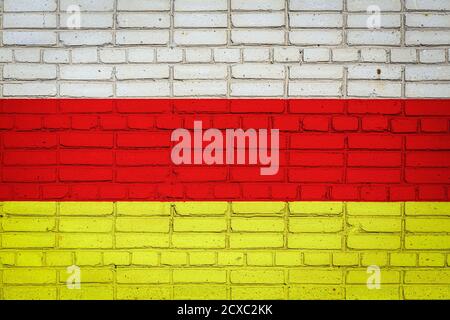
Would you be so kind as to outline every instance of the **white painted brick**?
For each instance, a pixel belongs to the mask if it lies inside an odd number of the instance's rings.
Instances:
[[[271,64],[257,64],[251,63],[253,64],[241,64],[232,66],[232,77],[240,79],[285,79],[285,68],[283,65]]]
[[[76,48],[72,49],[72,62],[75,63],[94,63],[98,62],[98,55],[97,48]]]
[[[228,76],[227,65],[174,65],[174,79],[180,80],[199,79],[224,79]]]
[[[158,62],[181,62],[183,58],[183,53],[182,49],[176,48],[157,48],[156,53],[156,58]]]
[[[294,30],[289,32],[289,39],[292,44],[301,45],[338,45],[342,43],[342,30],[332,30],[326,29],[316,30],[310,29],[312,30]]]
[[[161,30],[148,30],[146,31],[117,31],[116,36],[116,44],[121,45],[130,45],[137,44],[135,45],[144,44],[167,44],[169,40],[169,31]]]
[[[285,16],[284,12],[253,12],[247,13],[240,12],[242,13],[233,13],[231,16],[232,25],[235,27],[280,27],[285,25]]]
[[[420,30],[416,31],[406,31],[405,37],[405,41],[406,45],[450,45],[450,31],[444,30]]]
[[[379,7],[381,12],[392,11],[400,11],[401,9],[401,1],[399,0],[375,0],[377,1],[371,0],[346,0],[347,2],[347,10],[350,11],[362,11],[367,12],[369,6],[375,5]]]
[[[396,98],[401,96],[401,92],[402,84],[399,82],[371,80],[373,81],[349,81],[347,85],[347,95],[354,97],[389,97]]]
[[[99,54],[100,62],[107,63],[122,63],[126,61],[126,53],[125,49],[110,48],[100,49]]]
[[[395,63],[416,62],[417,60],[417,54],[416,49],[412,48],[393,48],[395,49],[391,49],[391,62]]]
[[[450,2],[447,0],[405,0],[405,7],[410,10],[450,10]]]
[[[94,28],[105,29],[113,27],[113,13],[96,13],[86,12],[81,14],[80,19],[81,17],[80,24],[80,29],[85,29]],[[60,27],[66,29],[73,29],[72,24],[71,17],[72,13],[62,13],[60,17]]]
[[[39,62],[41,61],[41,50],[38,48],[23,48],[19,49],[14,49],[14,57],[16,62],[26,62],[30,63]]]
[[[3,84],[3,96],[7,97],[10,96],[22,97],[27,96],[25,97],[32,96],[55,96],[57,93],[57,89],[56,82],[27,82],[23,83],[7,83]]]
[[[280,97],[284,95],[284,85],[283,81],[276,81],[272,80],[264,81],[259,81],[249,80],[247,81],[233,81],[231,84],[231,96],[242,97]]]
[[[343,23],[343,15],[336,13],[308,13],[294,12],[289,14],[289,23],[290,27],[295,28],[335,28],[342,27]]]
[[[291,10],[306,11],[320,11],[324,10],[331,11],[339,11],[343,9],[343,0],[328,0],[324,1],[310,0],[289,0],[289,7]]]
[[[170,73],[169,66],[161,64],[149,65],[139,65],[120,65],[116,66],[116,78],[119,80],[142,79],[168,79]]]
[[[224,49],[220,48],[216,48],[213,50],[214,54],[214,61],[217,62],[222,62],[226,63],[239,62],[241,58],[240,55],[240,49],[226,48]]]
[[[367,28],[367,22],[371,15],[365,14],[349,14],[347,18],[347,28]],[[401,14],[382,14],[380,17],[380,28],[399,28],[401,25]]]
[[[3,16],[3,29],[16,28],[37,28],[35,29],[44,28],[56,28],[56,14],[48,13],[5,13]]]
[[[212,53],[211,49],[207,48],[189,48],[185,50],[185,54],[186,62],[192,63],[199,62],[211,62],[212,58]]]
[[[274,61],[279,62],[296,62],[300,61],[301,57],[299,49],[294,47],[275,47],[274,50]]]
[[[243,50],[243,58],[244,62],[262,62],[269,61],[270,57],[270,50],[267,48],[246,48],[244,49]]]
[[[57,63],[55,64],[62,63],[69,63],[70,61],[70,54],[69,50],[61,49],[45,49],[43,52],[43,61],[46,63]]]
[[[235,44],[283,44],[285,41],[285,34],[283,30],[255,30],[244,29],[240,30],[232,30],[231,35],[231,41]]]
[[[13,57],[13,53],[12,49],[2,48],[0,48],[0,62],[12,62]]]
[[[208,1],[202,0],[175,0],[175,10],[178,11],[223,11],[228,10],[228,4],[227,0],[206,0]]]
[[[450,83],[416,83],[412,82],[410,83],[406,83],[405,93],[406,97],[413,98],[450,98]]]
[[[234,10],[283,10],[285,7],[285,0],[244,0],[246,1],[238,0],[231,0],[231,9]]]
[[[227,82],[215,80],[215,81],[210,80],[208,81],[175,81],[173,84],[173,91],[175,96],[225,96],[227,92]]]
[[[60,40],[63,45],[72,46],[93,45],[91,46],[98,45],[112,44],[112,33],[105,31],[66,31],[59,34]]]
[[[387,62],[387,58],[388,54],[386,50],[387,49],[377,48],[365,48],[361,49],[361,60],[364,62]]]
[[[343,66],[336,65],[322,64],[316,65],[298,65],[290,67],[289,76],[292,79],[342,79],[344,72]]]
[[[359,50],[351,48],[338,48],[332,50],[332,60],[338,62],[351,62],[358,61],[359,59]]]
[[[402,76],[402,67],[398,65],[352,65],[348,67],[348,79],[356,79],[379,80],[400,80]]]
[[[119,27],[124,28],[170,28],[170,15],[167,13],[119,13],[117,16],[117,22]]]
[[[211,30],[176,30],[174,33],[174,43],[181,45],[223,45],[227,43],[227,33],[225,30],[213,29]]]
[[[226,13],[207,13],[185,12],[176,12],[174,15],[174,27],[185,27],[189,28],[204,27],[214,28],[227,27],[228,25],[228,17]]]
[[[445,50],[441,50],[437,49],[438,50],[429,49],[425,49],[427,50],[421,50],[419,53],[420,62],[423,63],[438,63],[445,62],[445,54],[446,54]]]
[[[170,95],[170,85],[168,81],[160,80],[162,81],[155,81],[133,82],[116,82],[116,92],[117,96],[122,97],[165,97]]]
[[[4,5],[3,7],[5,12],[36,12],[55,11],[57,8],[57,0],[4,0]]]
[[[405,79],[408,81],[421,81],[444,80],[450,80],[450,66],[446,65],[447,66],[434,66],[412,65],[407,65],[405,68]]]
[[[114,0],[59,0],[60,2],[60,10],[65,11],[67,11],[70,7],[71,6],[78,6],[80,9],[80,11],[112,11],[114,7]]]
[[[289,96],[298,97],[337,97],[341,95],[342,89],[342,83],[339,81],[290,81],[289,86]]]
[[[400,31],[392,30],[388,31],[382,30],[348,30],[347,35],[347,43],[351,45],[400,45],[401,35]]]
[[[419,13],[412,14],[406,14],[406,26],[410,27],[427,28],[433,28],[431,27],[440,28],[450,28],[450,14],[441,14]]]
[[[128,51],[128,61],[132,63],[145,63],[154,62],[155,57],[155,53],[153,48],[129,48]]]
[[[57,37],[55,32],[47,31],[3,31],[3,45],[40,45],[44,46],[51,45],[55,45],[57,41]]]
[[[49,80],[56,79],[56,65],[31,64],[8,64],[3,67],[3,79],[28,80]]]
[[[118,0],[117,7],[119,11],[169,11],[171,4],[171,0]]]
[[[306,62],[325,62],[330,60],[330,50],[327,48],[305,48],[303,52],[303,60]]]
[[[65,82],[60,84],[59,88],[61,96],[66,97],[85,97],[83,98],[112,97],[113,95],[113,83],[106,83],[84,82]]]
[[[98,65],[64,65],[60,67],[60,78],[66,80],[107,80],[112,79],[113,68],[112,66]]]

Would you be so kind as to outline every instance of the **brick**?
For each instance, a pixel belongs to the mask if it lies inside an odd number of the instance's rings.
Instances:
[[[226,270],[214,269],[174,269],[173,272],[173,282],[178,283],[200,283],[204,284],[209,283],[226,283],[227,275]]]
[[[322,233],[333,232],[338,232],[342,230],[343,226],[342,219],[338,218],[328,218],[289,218],[289,231],[292,232],[306,233],[311,232],[318,232]]]
[[[220,218],[194,218],[188,217],[190,218],[175,218],[173,222],[173,228],[175,232],[185,232],[183,231],[190,232],[188,231],[197,232],[203,232],[201,231],[210,232],[217,232],[226,231],[227,227],[226,219]]]
[[[113,238],[112,240],[112,235],[106,234],[74,234],[67,233],[58,235],[59,242],[59,246],[62,248],[112,248]]]
[[[21,268],[22,269],[8,269],[3,271],[3,282],[7,284],[52,284],[56,283],[56,271],[52,270],[25,269]]]
[[[230,248],[278,248],[282,247],[284,242],[282,234],[264,233],[259,233],[261,234],[256,233],[252,234],[253,233],[242,233],[240,234],[231,234],[229,239],[230,243]]]
[[[172,236],[172,244],[174,248],[225,248],[225,235],[217,234],[212,234],[204,233],[200,234],[190,233],[174,233]]]
[[[175,210],[177,214],[182,215],[224,215],[228,210],[228,203],[224,202],[175,202]]]
[[[59,211],[60,215],[78,215],[82,216],[89,215],[98,215],[102,216],[109,215],[113,213],[113,203],[103,202],[61,202],[59,205],[60,209]]]
[[[231,230],[235,232],[244,232],[248,231],[261,232],[265,232],[263,231],[269,232],[284,231],[284,219],[272,218],[231,218]]]
[[[437,300],[446,300],[450,294],[449,285],[440,286],[432,285],[434,286],[418,285],[412,286],[404,286],[404,295],[405,299],[410,300],[426,300],[430,299]]]
[[[280,266],[297,266],[302,265],[302,255],[300,252],[296,251],[277,251],[275,254],[275,265]]]
[[[351,284],[366,284],[371,273],[366,270],[359,270],[355,269],[347,272],[346,277],[346,283]],[[398,284],[400,281],[400,272],[392,270],[381,270],[381,281],[383,285],[381,285],[382,288],[384,284]]]
[[[62,288],[60,292],[60,298],[63,300],[112,300],[114,296],[113,287],[111,286],[88,286],[84,285],[80,290],[73,290],[66,288]]]
[[[272,266],[273,264],[273,256],[271,252],[251,252],[247,253],[247,265],[252,266]]]
[[[290,214],[310,214],[331,215],[340,215],[343,211],[343,202],[290,202],[289,204]]]
[[[450,237],[446,235],[431,235],[424,234],[420,235],[406,235],[405,240],[405,249],[433,249],[437,250],[442,249],[444,250],[449,249],[450,245],[449,244]]]
[[[402,204],[398,202],[397,203],[393,202],[392,203],[384,202],[386,203],[366,202],[350,202],[346,204],[347,208],[347,213],[350,215],[401,215],[402,208]]]
[[[355,218],[351,217],[347,219],[347,223],[353,227],[353,228],[361,230],[365,232],[402,232],[402,223],[401,219],[395,218],[372,218],[374,217],[366,218]]]
[[[227,295],[227,287],[223,285],[224,286],[214,285],[184,285],[180,286],[173,286],[173,298],[177,300],[190,299],[196,300],[197,299],[215,299],[219,300],[226,299]]]
[[[440,253],[420,253],[419,256],[419,266],[442,267],[445,265],[445,255]]]
[[[272,269],[252,269],[250,270],[243,269],[239,270],[235,270],[231,271],[230,275],[230,279],[231,283],[237,283],[235,284],[242,283],[251,284],[258,283],[271,284],[284,283],[284,273],[282,270]]]
[[[400,236],[392,235],[382,235],[360,234],[352,234],[347,236],[347,246],[352,249],[399,249],[401,240]]]
[[[380,267],[385,266],[388,264],[388,257],[387,253],[381,252],[363,252],[361,255],[361,265],[363,266],[367,266],[376,265]]]
[[[169,236],[164,234],[141,233],[137,233],[119,233],[115,235],[116,245],[117,248],[142,248],[169,247]]]
[[[48,216],[55,215],[56,211],[56,202],[3,202],[3,212],[8,214],[15,215],[41,215]]]
[[[151,284],[164,283],[169,283],[170,279],[170,270],[158,269],[138,269],[120,268],[116,270],[117,283],[123,284],[127,283],[131,284],[135,283],[138,284],[153,283]]]
[[[450,223],[447,219],[443,219],[427,218],[426,219],[420,218],[407,218],[405,226],[406,230],[410,232],[433,232],[437,233],[442,232],[449,232],[450,228]]]
[[[445,202],[406,202],[405,205],[405,211],[406,215],[425,215],[423,216],[432,215],[449,215],[450,209],[450,204]]]
[[[155,252],[133,252],[132,255],[132,264],[135,265],[146,265],[157,266],[159,263],[159,257],[157,253]]]
[[[51,251],[45,253],[45,265],[50,266],[60,266],[64,267],[65,266],[69,266],[73,264],[73,255],[71,252]]]
[[[5,299],[12,300],[56,300],[57,296],[57,287],[41,286],[10,286],[4,289],[4,295]]]
[[[191,266],[202,265],[212,265],[216,264],[217,258],[217,257],[216,253],[212,252],[192,252],[190,253],[189,254],[189,263]]]
[[[59,221],[59,231],[64,232],[84,232],[88,233],[97,232],[112,232],[113,223],[111,219],[103,218],[91,218],[87,219],[83,218],[61,218]]]
[[[343,280],[343,276],[342,271],[338,270],[326,269],[299,269],[295,270],[293,269],[289,271],[289,279],[290,283],[315,284],[340,284]]]
[[[372,300],[400,300],[400,291],[398,286],[392,285],[385,285],[380,288],[380,290],[372,290],[368,289],[366,285],[362,286],[346,286],[346,299],[353,300],[357,299]]]
[[[39,267],[43,265],[43,253],[39,252],[27,252],[23,251],[17,253],[16,262],[16,266]]]
[[[314,249],[339,249],[342,247],[341,240],[341,236],[337,234],[288,234],[288,248]]]

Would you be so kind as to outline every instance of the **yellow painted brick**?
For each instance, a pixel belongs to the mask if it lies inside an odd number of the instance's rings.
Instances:
[[[225,248],[225,235],[223,234],[206,233],[202,234],[190,233],[174,233],[172,236],[172,243],[173,247],[178,248]]]
[[[175,202],[175,210],[178,215],[224,215],[228,210],[228,202]]]
[[[229,236],[230,246],[232,248],[279,248],[283,247],[284,243],[284,239],[283,234],[265,233],[240,233],[238,234],[232,234]]]
[[[29,218],[18,218],[8,217],[3,219],[2,218],[2,223],[3,231],[16,231],[27,232],[25,231],[32,232],[42,232],[51,231],[55,230],[56,223],[54,218],[35,218],[37,217]]]
[[[171,204],[167,202],[116,202],[117,210],[117,214],[121,215],[142,216],[165,215],[170,215],[171,209]]]
[[[86,216],[84,215],[93,216],[100,216],[111,215],[113,212],[113,202],[62,202],[59,204],[60,208],[60,212],[59,210],[60,215],[75,215]]]
[[[45,264],[48,266],[71,266],[73,263],[73,256],[71,252],[70,252],[51,251],[53,252],[46,252],[45,257]]]
[[[5,248],[53,248],[56,242],[55,235],[50,233],[10,233],[6,233],[2,235],[2,247]]]
[[[404,278],[405,283],[422,284],[450,284],[450,271],[446,268],[438,268],[440,269],[426,270],[406,270],[405,273],[405,280]]]
[[[218,269],[174,269],[173,272],[173,282],[178,283],[226,283],[227,279],[227,274],[226,270]]]
[[[350,226],[364,232],[401,232],[402,228],[402,222],[401,218],[381,218],[377,217],[363,218],[349,217],[347,221]]]
[[[101,265],[102,263],[102,254],[101,252],[89,251],[82,251],[76,253],[76,265],[83,266],[87,265],[90,266],[94,266]]]
[[[0,250],[0,266],[5,265],[5,266],[14,265],[15,263],[15,253],[13,252],[1,252]]]
[[[130,263],[130,256],[129,252],[111,252],[105,251],[103,254],[103,261],[104,265],[129,265]]]
[[[84,283],[111,283],[113,280],[113,273],[111,269],[97,268],[80,268],[80,274],[81,286],[82,288]],[[69,273],[64,269],[59,271],[59,279],[60,283],[66,283],[67,280],[72,273]]]
[[[242,266],[244,263],[244,254],[241,252],[219,252],[218,255],[218,264],[221,265],[238,266]]]
[[[227,297],[227,288],[225,285],[221,286],[207,285],[199,285],[195,286],[191,285],[179,285],[173,287],[174,297],[172,297],[176,300],[225,300]]]
[[[56,300],[57,296],[57,291],[56,287],[36,286],[8,286],[4,288],[4,296],[6,300]]]
[[[333,265],[338,266],[354,266],[359,264],[359,257],[358,253],[342,252],[338,252],[340,253],[333,253],[332,257]]]
[[[137,233],[115,233],[116,245],[117,248],[148,248],[169,247],[169,235],[163,234],[155,234],[147,233],[149,234],[141,233],[143,234]]]
[[[338,269],[317,268],[315,269],[291,269],[289,272],[289,283],[314,284],[338,284],[342,283],[343,277],[342,270]]]
[[[284,271],[279,269],[268,268],[266,269],[248,269],[232,270],[230,274],[231,283],[241,284],[239,283],[256,284],[280,284],[285,283],[284,276]]]
[[[112,248],[113,238],[111,234],[92,234],[86,233],[82,234],[76,233],[69,233],[65,234],[58,234],[59,244],[59,248],[81,248],[85,249],[94,248]]]
[[[231,218],[231,227],[232,231],[239,232],[239,231],[262,232],[266,231],[269,232],[280,232],[284,231],[285,226],[284,225],[284,219],[278,218]]]
[[[68,289],[67,287],[63,286],[60,290],[60,299],[63,300],[112,300],[114,297],[114,290],[112,286],[87,286],[83,285],[79,290]]]
[[[29,252],[22,251],[17,253],[17,257],[16,264],[18,266],[26,266],[33,267],[43,266],[43,253],[41,252],[27,251]]]
[[[343,213],[343,202],[289,202],[289,209],[291,214],[298,214],[319,215],[339,215]]]
[[[117,283],[127,283],[131,284],[148,283],[170,283],[170,275],[171,271],[167,269],[158,269],[144,268],[146,269],[136,268],[132,269],[118,268],[116,271]]]
[[[39,269],[25,268],[21,268],[19,269],[7,269],[3,270],[3,283],[10,284],[49,284],[56,283],[56,271],[54,270]]]
[[[282,202],[248,202],[242,201],[244,202],[232,202],[232,212],[236,214],[280,214],[285,212],[286,208],[286,203]]]
[[[399,249],[401,240],[400,236],[394,235],[370,234],[349,234],[347,238],[347,246],[352,249]]]
[[[185,252],[171,252],[163,251],[161,254],[161,264],[164,265],[186,265],[187,263],[187,253]]]
[[[441,232],[450,233],[450,219],[446,218],[442,219],[424,218],[406,218],[406,231],[413,232],[427,232],[436,233]]]
[[[38,201],[40,202],[26,201],[21,201],[17,202],[3,202],[3,212],[7,214],[16,215],[37,215],[50,216],[56,214],[56,202],[44,202]]]
[[[336,300],[343,299],[344,294],[343,289],[339,286],[333,285],[335,286],[325,285],[305,285],[303,286],[291,286],[289,289],[289,299],[302,300]]]
[[[416,254],[412,253],[391,253],[390,256],[390,265],[393,266],[416,266],[417,261],[417,257]]]
[[[287,266],[297,266],[302,265],[302,253],[297,251],[277,251],[275,254],[275,263],[276,265]]]
[[[445,262],[445,255],[441,253],[420,253],[419,256],[419,266],[444,266]]]
[[[353,285],[349,286],[346,286],[345,290],[346,292],[346,299],[351,300],[398,300],[401,298],[399,286],[393,285],[381,285],[380,289],[368,289],[366,285],[363,286],[359,285]]]
[[[343,226],[343,222],[341,218],[328,217],[306,218],[292,218],[292,216],[289,220],[289,232],[318,232],[322,233],[331,232],[338,232],[342,230]]]
[[[248,252],[247,255],[247,264],[251,266],[272,266],[273,264],[273,256],[271,252]]]
[[[285,289],[281,286],[263,286],[259,287],[249,286],[237,286],[231,288],[231,299],[236,300],[280,300],[285,298]]]
[[[125,286],[121,285],[117,287],[117,299],[122,300],[168,300],[171,298],[172,288],[168,286],[145,286],[141,285],[137,286]]]
[[[291,248],[314,249],[341,249],[342,246],[341,235],[337,234],[288,234],[288,247]]]
[[[146,265],[157,266],[159,263],[159,256],[157,252],[145,251],[139,251],[137,252],[133,252],[132,255],[132,264],[135,265]]]
[[[405,205],[405,211],[406,215],[439,215],[450,216],[450,202],[406,202]]]
[[[371,272],[367,273],[367,268],[362,270],[351,270],[347,272],[346,279],[346,283],[351,284],[367,284],[367,281],[373,273]],[[380,277],[381,288],[385,284],[396,284],[400,283],[400,271],[388,270],[381,268],[380,271]],[[378,290],[377,288],[373,290]]]
[[[346,205],[348,215],[376,215],[374,216],[381,215],[394,215],[398,216],[401,215],[402,209],[402,203],[398,202],[348,202]]]
[[[362,255],[361,260],[361,264],[364,266],[376,265],[380,267],[385,266],[387,265],[388,261],[388,256],[386,252],[363,252]]]
[[[440,250],[438,249],[446,250],[450,249],[450,235],[405,235],[405,249],[435,249]]]
[[[305,265],[312,266],[328,266],[331,264],[330,253],[322,252],[307,252],[305,253],[304,254],[304,261]]]
[[[169,218],[138,218],[118,217],[116,220],[116,232],[145,232],[168,233],[169,231],[169,225],[170,221]]]
[[[445,286],[427,285],[407,285],[403,287],[404,296],[406,300],[450,300],[450,286],[446,285]]]
[[[190,265],[212,265],[216,264],[217,260],[217,256],[215,252],[192,252],[190,253],[189,254],[189,261]]]
[[[219,232],[227,230],[227,222],[225,217],[221,218],[215,218],[203,217],[199,218],[193,217],[195,218],[189,217],[178,217],[174,219],[174,231],[179,232],[177,231],[184,232],[189,231],[196,232],[200,232],[204,231],[209,232]]]
[[[111,219],[105,218],[94,218],[88,217],[90,218],[61,218],[59,222],[59,231],[64,232],[85,232],[89,233],[96,232],[111,232],[113,223]]]

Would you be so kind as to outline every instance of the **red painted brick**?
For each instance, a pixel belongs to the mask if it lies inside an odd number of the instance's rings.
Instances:
[[[422,119],[421,122],[421,130],[424,132],[429,132],[433,133],[438,132],[448,132],[449,119]]]
[[[327,99],[297,99],[293,100],[289,100],[289,111],[292,113],[300,113],[311,114],[309,113],[318,114],[335,114],[344,113],[345,105],[346,104],[345,100]]]
[[[400,136],[387,135],[375,134],[352,134],[354,135],[349,135],[348,139],[349,149],[383,149],[390,150],[401,149],[402,145],[402,137]]]
[[[354,99],[350,100],[348,100],[348,112],[356,114],[386,114],[390,115],[395,114],[400,114],[402,110],[402,100],[391,100],[387,99],[379,100]]]
[[[413,183],[433,183],[450,184],[450,169],[423,169],[405,168],[405,176],[406,182]]]
[[[414,119],[393,119],[391,122],[391,131],[394,133],[413,133],[418,131],[418,121]]]
[[[348,166],[353,167],[401,167],[402,156],[400,152],[373,152],[348,152]]]
[[[5,148],[53,148],[57,146],[57,135],[54,133],[38,133],[34,132],[20,133],[8,133],[3,134],[3,141]]]
[[[339,134],[314,134],[316,135],[310,134],[294,134],[291,136],[290,147],[294,149],[344,149],[344,136]]]
[[[100,127],[106,130],[113,130],[126,129],[127,127],[127,119],[125,116],[109,115],[105,115],[100,117]]]
[[[297,169],[290,169],[288,178],[290,182],[323,182],[338,183],[343,181],[343,170],[340,168],[299,168]]]
[[[406,137],[406,148],[409,150],[450,150],[450,135],[428,135],[426,136],[410,136]]]
[[[406,153],[406,166],[415,167],[450,167],[450,152],[440,152],[435,151],[431,152],[410,152]]]
[[[308,131],[320,131],[324,132],[329,131],[329,118],[325,117],[312,116],[308,116],[304,118],[303,119],[302,124],[303,130]]]
[[[171,143],[170,140],[170,133],[165,132],[143,133],[133,133],[118,133],[117,138],[117,146],[120,147],[130,148],[131,147],[169,147]]]
[[[376,131],[374,132],[386,131],[388,128],[388,119],[385,117],[379,116],[377,117],[366,117],[362,119],[362,127],[363,131]]]
[[[42,165],[57,165],[57,155],[56,151],[43,151],[37,150],[35,151],[5,151],[3,155],[3,164],[10,166],[21,165],[29,166]]]
[[[75,149],[77,150],[69,149],[64,150],[60,150],[60,163],[66,165],[113,165],[113,152],[109,150],[95,149]]]
[[[334,130],[339,131],[357,131],[359,127],[359,119],[356,117],[346,117],[342,116],[340,117],[334,117],[332,120],[332,126]]]
[[[58,100],[60,104],[59,108],[62,113],[107,113],[113,111],[114,100],[108,99],[95,99],[91,100],[85,99],[61,99]]]
[[[70,132],[64,132],[60,134],[60,144],[65,147],[96,147],[111,148],[113,145],[113,134],[101,132],[88,132],[84,133]]]
[[[289,164],[296,166],[344,166],[344,153],[336,153],[316,152],[300,151],[302,152],[295,151],[291,151],[289,158]]]
[[[111,168],[101,168],[83,167],[72,166],[68,167],[59,167],[59,177],[61,181],[72,181],[74,182],[79,181],[83,182],[106,181],[112,181],[113,177],[113,173]]]
[[[360,195],[359,188],[355,186],[349,186],[345,185],[341,186],[336,185],[331,188],[331,197],[333,200],[346,201],[355,201],[360,199]]]
[[[139,115],[132,115],[128,116],[128,127],[131,129],[149,129],[153,128],[155,124],[155,120],[153,116]]]
[[[36,115],[32,116],[28,115],[23,115],[21,116],[17,116],[15,119],[15,128],[20,131],[27,131],[36,130],[42,128],[42,120],[40,116]]]
[[[450,116],[450,100],[419,100],[409,99],[405,101],[405,115],[420,116],[428,115],[431,116]]]
[[[169,176],[169,169],[165,168],[155,167],[120,167],[116,169],[116,181],[119,182],[162,182],[167,180]]]
[[[89,115],[84,116],[82,115],[72,116],[72,127],[73,129],[84,130],[88,130],[96,128],[97,126],[98,121],[97,116]]]
[[[401,179],[401,170],[397,169],[383,169],[379,168],[375,169],[351,168],[347,169],[347,182],[352,183],[399,183]]]
[[[53,168],[5,168],[2,170],[3,176],[3,181],[6,182],[54,182],[56,179],[56,170]]]

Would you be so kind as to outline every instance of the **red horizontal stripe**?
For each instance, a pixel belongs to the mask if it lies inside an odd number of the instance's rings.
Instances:
[[[450,100],[353,100],[301,99],[291,100],[269,99],[10,99],[2,99],[0,103],[0,200],[9,200],[272,200],[437,201],[450,201]],[[280,129],[280,169],[275,175],[265,176],[260,175],[261,165],[174,165],[169,156],[174,143],[170,141],[171,132],[178,128],[192,129],[195,120],[202,120],[204,128]]]

